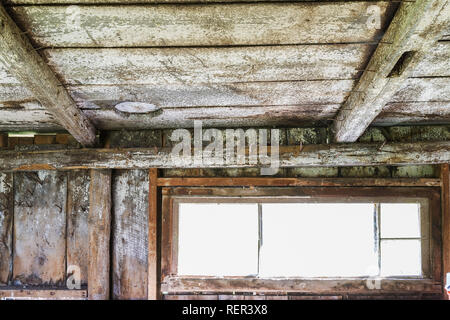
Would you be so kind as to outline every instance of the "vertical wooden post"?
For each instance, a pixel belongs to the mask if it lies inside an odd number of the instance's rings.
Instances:
[[[8,285],[12,274],[12,231],[14,208],[13,185],[13,173],[0,173],[0,239],[3,241],[0,241],[0,285]]]
[[[133,299],[148,299],[148,239],[148,209],[149,203],[148,199],[149,181],[148,170],[116,170],[112,180],[112,197],[113,201],[112,218],[114,222],[112,226],[111,237],[111,246],[112,299],[128,300]]]
[[[450,272],[450,181],[449,164],[443,164],[441,167],[442,198],[442,213],[443,219],[442,228],[443,240],[442,244],[443,256],[443,270],[444,274],[443,281],[446,282],[446,274]],[[444,298],[450,300],[450,296],[444,293]]]
[[[158,267],[158,248],[157,225],[158,216],[157,211],[157,185],[158,173],[156,168],[149,169],[149,208],[148,229],[149,227],[148,236],[148,300],[157,300],[159,297],[159,290]]]
[[[91,300],[105,300],[109,299],[110,291],[110,248],[111,214],[111,170],[91,170],[90,195],[90,205],[88,223],[89,221],[89,254],[88,277],[88,298]]]

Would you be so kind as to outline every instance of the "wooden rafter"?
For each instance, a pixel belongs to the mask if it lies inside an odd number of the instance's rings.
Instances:
[[[95,128],[89,120],[79,109],[74,101],[53,72],[43,59],[34,49],[28,40],[5,10],[5,9],[0,3],[0,63],[3,63],[7,70],[21,82],[34,96],[40,103],[50,111],[61,124],[66,129],[84,146],[92,146],[95,142]]]
[[[417,0],[413,2],[402,2],[387,31],[375,51],[357,85],[340,110],[334,124],[336,142],[352,142],[356,141],[394,95],[417,64],[439,39],[450,19],[450,7],[447,0]]]
[[[103,149],[72,149],[37,151],[0,151],[0,171],[11,171],[24,170],[28,171],[39,170],[96,169],[137,169],[160,168],[215,168],[260,167],[264,166],[258,161],[254,164],[221,163],[217,159],[200,164],[187,157],[173,158],[171,148],[158,148]],[[450,141],[443,141],[439,142],[393,143],[384,144],[366,143],[292,146],[279,146],[279,167],[322,167],[345,166],[396,165],[435,164],[441,164],[450,162]]]

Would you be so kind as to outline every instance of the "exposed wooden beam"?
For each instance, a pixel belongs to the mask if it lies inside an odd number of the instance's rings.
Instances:
[[[13,224],[14,206],[13,183],[13,173],[0,173],[0,237],[1,241],[0,246],[0,285],[7,285],[11,279],[12,274],[13,256]]]
[[[443,33],[450,17],[450,7],[447,0],[417,0],[413,2],[402,2],[387,31],[378,45],[358,83],[342,107],[334,123],[335,137],[336,142],[355,142],[377,116],[400,88],[405,79],[410,75],[414,68],[423,58]]]
[[[0,300],[86,300],[87,296],[87,290],[74,290],[52,289],[28,289],[6,288],[2,288],[0,291]]]
[[[225,177],[219,178],[188,178],[183,177],[179,178],[158,178],[157,182],[159,187],[188,186],[200,186],[204,187],[213,186],[225,186],[229,187],[236,186],[242,187],[247,186],[247,187],[268,186],[274,187],[279,186],[298,186],[313,187],[311,186],[323,187],[327,186],[332,187],[350,187],[389,186],[412,186],[416,187],[421,186],[440,186],[440,179],[424,178],[402,178],[398,179],[386,178],[274,178],[259,177],[229,178]]]
[[[367,280],[355,279],[357,280],[344,280],[326,279],[314,280],[292,279],[235,279],[237,278],[223,279],[187,278],[172,276],[161,283],[162,292],[172,294],[195,293],[200,293],[213,294],[218,292],[243,293],[253,293],[280,294],[292,293],[315,294],[321,293],[332,294],[345,293],[364,294],[362,293],[371,294],[399,293],[403,292],[440,293],[442,288],[440,284],[428,279],[424,280],[420,279],[406,280],[381,281],[381,289],[374,290],[367,287]]]
[[[88,296],[89,300],[105,300],[109,299],[110,293],[110,242],[111,220],[111,170],[91,170],[90,194],[89,223],[89,252],[88,275]]]
[[[66,129],[84,146],[92,146],[95,142],[95,128],[86,116],[81,112],[72,98],[53,72],[43,59],[35,50],[28,40],[5,10],[5,9],[0,3],[0,61],[12,75],[16,77],[35,97],[38,101],[50,111],[61,124]]]
[[[94,169],[137,169],[160,168],[214,168],[263,167],[259,160],[256,164],[216,163],[213,158],[207,163],[198,164],[193,162],[191,157],[173,159],[171,148],[158,148],[103,149],[73,149],[34,151],[0,151],[0,171],[16,171],[20,170],[29,171],[41,170]],[[381,144],[367,143],[291,146],[279,146],[279,168],[299,167],[367,166],[390,165],[442,164],[450,162],[450,141],[443,141],[439,142],[391,143]]]

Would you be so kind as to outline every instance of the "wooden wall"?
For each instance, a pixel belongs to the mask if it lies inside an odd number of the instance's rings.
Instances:
[[[5,288],[21,288],[25,286],[32,288],[66,288],[67,268],[72,265],[80,266],[81,284],[85,287],[88,283],[90,225],[94,224],[90,217],[90,200],[91,173],[87,170],[49,171],[0,173],[0,291]],[[108,293],[111,299],[148,299],[148,256],[149,170],[111,170],[111,227],[108,254],[110,263],[108,275]],[[322,168],[293,168],[279,171],[277,177],[335,178],[440,178],[440,171],[438,166],[423,165],[419,166],[397,166]],[[384,130],[374,128],[361,138],[362,141],[382,142],[387,140],[398,141],[449,140],[450,136],[448,126],[424,128],[395,127]],[[170,131],[110,132],[103,137],[105,144],[110,147],[147,147],[153,145],[169,145],[167,138]],[[259,175],[259,170],[249,169],[172,169],[159,171],[160,177],[250,177]],[[326,128],[310,129],[282,129],[281,139],[287,144],[308,144],[323,143],[327,138]],[[238,299],[315,299],[318,297],[278,296],[242,296],[232,297]],[[231,299],[223,295],[203,296],[163,296],[164,299]],[[359,297],[343,295],[320,297],[324,299],[351,299]],[[448,208],[448,198],[444,198],[444,208]],[[434,298],[422,295],[409,298]],[[446,176],[448,181],[448,167]]]
[[[0,173],[0,286],[17,287],[30,286],[66,288],[67,274],[67,267],[74,265],[80,268],[81,283],[84,287],[88,284],[89,246],[89,198],[90,172],[86,170],[76,170],[68,172],[48,171],[5,173]],[[147,255],[148,183],[148,172],[144,170],[117,170],[112,175],[112,211],[111,249],[112,299],[147,299]]]

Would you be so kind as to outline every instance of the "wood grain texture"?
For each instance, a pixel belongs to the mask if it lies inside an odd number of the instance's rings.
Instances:
[[[193,120],[202,120],[205,127],[237,127],[276,126],[323,125],[334,119],[339,108],[339,104],[310,104],[312,105],[252,106],[204,107],[172,108],[163,109],[162,113],[156,116],[148,115],[131,115],[127,117],[107,108],[95,109],[84,109],[83,111],[99,129],[105,130],[173,128],[177,126],[187,128],[193,126]],[[408,102],[392,102],[388,103],[374,121],[373,125],[419,124],[448,123],[450,115],[449,101],[422,101],[416,102],[410,101]],[[9,131],[33,130],[44,132],[62,131],[63,129],[46,110],[38,109],[18,109],[14,107],[0,108],[0,114],[3,118],[0,122],[0,130]],[[406,92],[404,96],[400,96],[398,100],[409,97],[426,97],[425,91],[417,89]],[[444,97],[447,91],[444,87],[440,92],[437,86],[433,96]],[[32,106],[31,102],[26,104]]]
[[[443,270],[444,280],[445,282],[446,274],[450,272],[450,175],[449,164],[445,164],[441,166],[442,195],[442,216],[443,226],[442,233],[443,237],[442,242]],[[450,296],[444,293],[443,298],[450,301]]]
[[[76,266],[80,268],[80,275],[81,285],[87,285],[88,278],[89,238],[89,228],[88,224],[89,206],[90,171],[86,170],[75,170],[68,172],[67,211],[67,266]]]
[[[8,68],[1,64],[0,65],[0,84],[7,84],[20,86],[20,82],[17,78],[12,75],[10,71],[8,71]]]
[[[192,128],[194,124],[194,120],[201,120],[204,127],[248,127],[271,126],[294,126],[325,123],[332,120],[339,107],[338,103],[333,105],[310,105],[286,106],[242,107],[215,107],[181,108],[163,109],[161,113],[155,116],[154,114],[124,116],[110,109],[92,110],[84,110],[84,112],[97,127],[106,130],[137,129],[188,128]]]
[[[60,131],[64,129],[55,119],[51,113],[38,107],[40,105],[33,103],[26,103],[22,104],[16,105],[12,107],[0,108],[0,130],[9,131],[22,131],[29,130],[52,131]],[[24,107],[25,104],[28,107]],[[37,109],[34,108],[35,105]]]
[[[360,187],[377,186],[440,186],[440,179],[429,179],[423,178],[411,179],[405,178],[401,179],[375,178],[275,178],[247,177],[225,178],[216,177],[210,178],[183,178],[157,178],[157,185],[161,187],[186,186],[204,186],[202,187],[213,186],[235,187],[278,186],[282,187],[291,186],[321,186],[336,186],[345,187],[356,186]]]
[[[380,39],[390,20],[397,5],[387,2],[319,2],[315,3],[273,3],[243,4],[175,5],[153,6],[149,5],[105,6],[81,6],[77,7],[59,6],[21,6],[12,8],[16,20],[24,29],[29,31],[30,38],[40,47],[139,47],[255,45],[372,42]],[[369,6],[377,5],[380,12],[380,28],[372,28],[368,22],[371,17]]]
[[[344,104],[334,123],[335,138],[336,142],[355,142],[364,131],[382,110],[402,84],[407,77],[414,76],[435,75],[436,65],[441,66],[439,72],[448,72],[448,66],[439,62],[435,55],[441,57],[441,43],[436,47],[435,43],[439,40],[450,17],[450,7],[447,0],[419,0],[414,2],[402,2],[382,40],[378,45],[356,87]],[[401,65],[393,76],[392,71],[400,59],[407,52],[413,52]],[[430,71],[421,71],[425,68],[429,69],[428,65],[421,60],[432,61],[433,67]],[[444,52],[449,47],[444,44]],[[417,66],[418,70],[413,71]],[[444,55],[449,55],[447,51]]]
[[[417,65],[411,69],[410,77],[450,77],[450,71],[448,66],[448,62],[450,59],[450,41],[446,41],[444,42],[439,42],[431,44],[429,46],[426,53],[418,59]],[[450,23],[450,10],[447,2],[446,12],[443,10],[444,13],[440,14],[446,16],[446,20],[441,23]]]
[[[65,279],[66,249],[66,207],[67,177],[65,172],[49,171],[17,173],[14,176],[15,203],[14,210],[14,245],[13,278],[14,284],[35,285],[62,285]]]
[[[450,90],[448,89],[450,86],[450,77],[438,77],[436,78],[409,78],[402,84],[402,88],[392,97],[390,103],[395,102],[446,102],[450,101]]]
[[[280,294],[288,292],[292,292],[306,294],[334,294],[351,293],[368,294],[373,293],[372,289],[366,287],[367,280],[321,280],[281,279],[277,280],[271,279],[208,279],[188,278],[184,279],[175,277],[168,277],[162,284],[162,291],[169,294],[198,293],[213,294],[218,292],[225,293],[250,293],[254,292],[272,294]],[[380,289],[376,291],[380,294],[406,292],[437,293],[442,290],[441,285],[429,280],[397,280],[393,281],[382,281]]]
[[[4,84],[0,84],[0,101],[3,102],[8,102],[28,100],[35,100],[32,95],[31,92],[22,86],[18,84],[15,84],[8,83]],[[1,74],[0,76],[0,82],[2,81]]]
[[[75,149],[36,151],[0,151],[0,171],[10,171],[25,170],[29,171],[58,169],[62,170],[82,168],[101,169],[137,169],[160,168],[213,168],[219,166],[225,168],[256,168],[261,167],[261,163],[249,164],[248,161],[244,164],[227,163],[218,165],[213,161],[199,165],[194,163],[191,157],[172,158],[172,148],[155,148],[105,149]],[[432,142],[398,143],[364,143],[342,144],[330,144],[295,146],[279,146],[279,168],[300,167],[326,167],[349,166],[409,165],[428,164],[441,164],[450,162],[450,141],[436,141]]]
[[[155,300],[160,299],[159,265],[158,234],[158,188],[157,190],[158,169],[152,167],[149,171],[149,200],[148,223],[148,233],[149,237],[148,246],[148,300]]]
[[[85,109],[110,108],[119,102],[128,101],[138,101],[149,102],[165,108],[189,107],[240,106],[290,105],[307,104],[341,104],[350,93],[354,84],[355,80],[325,80],[323,81],[251,82],[241,82],[221,84],[178,84],[156,85],[151,83],[140,85],[77,85],[69,86],[68,90],[81,108]]]
[[[112,243],[112,271],[113,299],[147,299],[148,258],[147,254],[148,242],[148,188],[149,184],[148,177],[148,172],[145,170],[119,170],[114,173],[112,185],[113,208],[112,212],[113,216]]]
[[[185,84],[208,84],[238,82],[315,80],[338,79],[355,79],[364,68],[366,61],[374,49],[374,45],[360,44],[337,44],[335,45],[311,45],[238,47],[202,48],[136,48],[122,49],[118,48],[102,49],[48,49],[43,51],[53,69],[60,75],[65,84],[75,85],[149,84],[156,85]]]
[[[449,123],[450,117],[450,101],[446,101],[444,102],[407,102],[391,103],[387,104],[383,110],[374,121],[372,125],[388,125],[423,124],[421,125],[436,123],[444,124]]]
[[[12,273],[12,239],[13,235],[12,233],[14,209],[13,180],[13,174],[0,172],[0,286],[9,284]]]
[[[242,2],[242,0],[130,0],[64,0],[5,0],[5,3],[9,4],[22,5],[26,4],[31,5],[57,4],[61,4],[65,5],[70,4],[125,4],[123,3],[132,4],[140,3],[145,4],[151,4],[158,3],[162,4],[167,3],[188,4],[193,3],[227,3]],[[330,2],[325,0],[249,0],[245,2]],[[354,0],[357,1],[369,2],[373,0]]]
[[[108,300],[110,296],[110,245],[111,223],[111,170],[91,170],[90,191],[89,202],[90,200],[88,224],[89,222],[89,254],[88,277],[88,296],[89,300]]]
[[[53,289],[23,289],[11,288],[9,289],[4,289],[0,290],[0,300],[86,300],[87,296],[87,290],[62,290],[51,288]]]
[[[26,37],[9,16],[4,7],[0,3],[0,22],[2,26],[0,41],[0,61],[6,69],[10,72],[39,100],[79,142],[86,146],[93,145],[95,141],[95,129],[86,117],[80,111],[73,100],[53,72],[38,53],[34,49]]]

